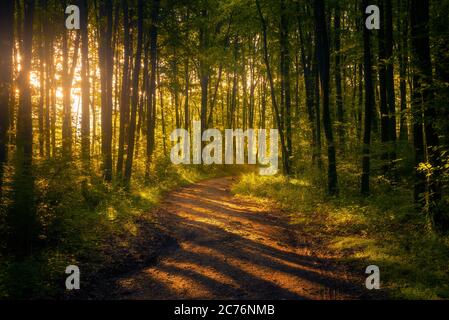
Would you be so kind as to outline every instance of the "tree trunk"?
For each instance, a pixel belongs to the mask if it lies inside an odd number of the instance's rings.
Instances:
[[[190,122],[189,102],[189,81],[190,83],[189,74],[189,60],[188,56],[185,60],[185,94],[184,111],[184,115],[185,119],[184,123],[186,131],[187,130],[189,130]]]
[[[314,3],[315,23],[318,48],[318,60],[321,88],[322,88],[323,118],[323,122],[328,151],[328,191],[329,195],[336,195],[338,191],[336,160],[335,147],[334,143],[331,117],[329,107],[329,83],[330,59],[328,33],[326,24],[326,20],[324,0],[316,0]]]
[[[129,120],[129,65],[130,57],[132,49],[130,46],[130,28],[129,19],[128,4],[128,0],[122,0],[123,15],[124,35],[124,57],[122,83],[121,93],[120,108],[119,140],[118,147],[118,152],[116,168],[117,175],[120,177],[122,175],[124,158],[124,152],[127,128]]]
[[[50,23],[47,10],[48,4],[47,0],[43,0],[44,20],[43,32],[44,34],[44,45],[45,67],[46,78],[45,79],[45,113],[44,117],[45,139],[45,154],[46,158],[50,158],[51,154],[51,132],[50,117],[52,105],[52,101],[53,97],[52,95],[54,82],[53,63],[53,34],[50,28]]]
[[[410,8],[411,10],[411,29],[413,66],[414,70],[413,81],[412,107],[415,116],[422,113],[424,117],[416,117],[414,128],[416,158],[414,164],[418,167],[420,163],[426,160],[433,170],[428,175],[424,172],[417,170],[415,185],[415,200],[422,201],[422,192],[426,192],[425,202],[427,213],[438,228],[443,224],[447,226],[447,221],[443,222],[444,213],[437,212],[437,207],[441,197],[440,173],[441,157],[439,146],[439,138],[436,130],[434,126],[437,120],[434,102],[432,66],[430,52],[429,29],[429,0],[412,0]],[[422,126],[424,124],[425,140],[423,138]]]
[[[99,33],[100,37],[99,42],[99,52],[101,83],[101,135],[102,167],[104,180],[108,182],[112,180],[112,90],[113,55],[112,46],[112,26],[113,22],[112,11],[112,0],[100,0],[100,6]]]
[[[146,160],[145,177],[147,181],[149,181],[150,173],[150,166],[152,155],[154,148],[154,144],[155,116],[156,118],[155,111],[156,109],[154,103],[155,99],[156,85],[156,77],[157,55],[157,46],[158,28],[157,24],[159,15],[159,8],[160,0],[153,0],[151,8],[151,23],[149,32],[150,40],[150,70],[151,74],[150,76],[148,100],[147,109],[147,147],[146,154],[147,158]]]
[[[388,173],[389,167],[389,153],[388,151],[391,133],[389,132],[391,128],[390,123],[390,115],[388,106],[387,93],[387,79],[386,62],[387,58],[386,45],[386,25],[384,22],[384,14],[382,15],[381,26],[378,37],[379,43],[379,61],[378,65],[379,83],[380,105],[381,121],[381,141],[383,145],[383,151],[382,155],[383,165],[383,172],[384,174]],[[384,0],[381,0],[379,3],[380,12],[385,13]]]
[[[74,71],[77,61],[80,38],[80,32],[77,32],[74,47],[74,52],[72,60],[72,66],[69,65],[69,55],[68,34],[70,31],[64,29],[63,34],[62,52],[63,50],[63,75],[62,80],[63,102],[63,107],[62,140],[63,153],[62,154],[64,158],[70,160],[72,157],[72,118],[71,93]]]
[[[1,2],[0,7],[0,90],[0,200],[2,195],[3,175],[3,167],[7,160],[7,150],[9,122],[9,104],[12,93],[12,65],[13,45],[14,23],[13,19],[14,15],[14,0],[6,0]]]
[[[17,123],[16,147],[16,167],[13,188],[13,202],[8,215],[8,223],[10,227],[9,242],[9,248],[18,256],[23,256],[28,254],[32,251],[33,245],[37,238],[38,230],[38,224],[35,212],[34,195],[34,183],[32,165],[33,143],[32,114],[32,108],[30,82],[29,78],[30,74],[32,55],[33,29],[33,20],[35,3],[34,0],[24,0],[23,38],[22,49],[21,71],[18,85],[20,93]]]
[[[90,150],[90,108],[89,104],[90,100],[90,91],[89,68],[89,61],[88,24],[88,0],[80,0],[81,7],[80,10],[82,23],[81,22],[82,54],[81,80],[82,102],[81,138],[81,156],[86,168],[89,168]]]
[[[389,116],[389,127],[390,125],[389,133],[389,139],[392,143],[390,155],[390,161],[394,161],[396,156],[395,148],[396,138],[396,115],[395,100],[394,77],[393,54],[393,29],[392,6],[392,0],[384,0],[385,6],[385,41],[386,75],[386,81],[387,101]]]
[[[45,36],[44,31],[44,25],[45,21],[44,16],[45,12],[44,1],[40,0],[39,5],[40,8],[39,13],[39,44],[38,48],[39,64],[39,90],[38,113],[38,130],[39,134],[38,137],[39,155],[42,159],[44,156],[44,142],[45,140],[44,123],[45,83],[45,53],[44,40]]]
[[[312,159],[312,163],[317,163],[318,156],[317,155],[317,132],[315,120],[314,92],[314,79],[312,67],[313,59],[313,50],[309,36],[307,40],[302,27],[302,22],[301,17],[298,13],[297,20],[298,18],[298,32],[300,41],[301,55],[301,60],[303,71],[305,92],[306,98],[306,107],[308,115],[309,124],[311,128],[312,139],[311,143]],[[300,12],[299,2],[297,2],[297,11]]]
[[[406,83],[407,79],[407,74],[408,56],[409,58],[408,49],[408,31],[409,27],[408,18],[408,0],[400,0],[399,7],[399,18],[401,34],[401,38],[398,42],[399,52],[400,86],[400,140],[404,141],[408,140],[407,107],[407,87]]]
[[[125,169],[125,182],[128,186],[131,179],[133,161],[134,153],[135,139],[136,121],[136,117],[138,104],[139,92],[139,78],[141,62],[142,51],[143,35],[143,13],[144,7],[143,0],[138,0],[138,31],[136,52],[132,83],[131,113],[130,118],[130,124],[128,136],[128,142],[127,155]]]
[[[275,89],[269,61],[267,42],[267,26],[261,10],[259,0],[256,0],[256,3],[261,23],[263,36],[263,56],[270,87],[274,117],[279,130],[279,134],[281,143],[283,169],[285,174],[289,176],[290,172],[287,147],[285,140],[283,124],[281,120],[275,92]]]
[[[291,103],[291,93],[290,70],[291,62],[289,46],[289,24],[287,10],[285,3],[285,0],[281,0],[280,4],[281,6],[281,29],[280,36],[281,56],[282,64],[281,76],[283,80],[283,92],[285,111],[285,120],[286,148],[287,153],[286,155],[288,163],[288,167],[291,168],[292,164],[293,157],[292,150],[292,126]]]
[[[339,0],[336,0],[335,7],[334,27],[335,37],[334,41],[335,51],[335,73],[336,95],[337,116],[338,124],[338,134],[339,138],[340,150],[344,150],[345,138],[345,125],[344,120],[343,97],[342,90],[341,67],[341,52],[340,54],[341,46],[341,14]]]
[[[199,32],[199,37],[201,52],[199,70],[201,93],[201,108],[200,112],[201,128],[201,134],[207,129],[207,115],[208,95],[208,91],[210,72],[210,66],[206,60],[206,56],[209,44],[209,31],[207,27],[208,11],[207,7],[201,10],[201,15],[202,21]]]
[[[372,61],[371,54],[370,31],[365,26],[365,9],[368,5],[367,0],[363,0],[362,11],[362,18],[361,20],[363,32],[364,46],[364,67],[365,97],[364,127],[363,144],[362,176],[361,181],[361,191],[362,195],[369,195],[370,191],[370,151],[371,137],[372,115],[374,107],[374,97],[372,77]]]

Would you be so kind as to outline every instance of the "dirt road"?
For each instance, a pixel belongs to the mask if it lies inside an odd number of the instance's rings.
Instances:
[[[302,232],[288,224],[288,218],[284,213],[250,200],[233,196],[230,190],[234,177],[208,180],[182,188],[169,194],[154,214],[158,215],[159,221],[177,241],[177,245],[170,246],[155,264],[129,274],[117,280],[118,290],[117,295],[124,299],[351,299],[366,298],[366,292],[364,288],[363,270],[358,270],[356,274],[349,272],[345,266],[336,262],[335,255]]]

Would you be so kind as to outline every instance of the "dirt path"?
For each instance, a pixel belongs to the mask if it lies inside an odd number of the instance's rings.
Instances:
[[[161,223],[176,240],[178,244],[167,249],[164,255],[153,265],[137,271],[117,280],[118,290],[117,294],[124,299],[348,299],[365,298],[366,290],[362,288],[363,282],[361,275],[353,276],[340,264],[335,261],[335,256],[288,224],[286,215],[252,201],[239,198],[231,195],[230,188],[234,178],[216,178],[182,188],[169,194],[156,212]]]

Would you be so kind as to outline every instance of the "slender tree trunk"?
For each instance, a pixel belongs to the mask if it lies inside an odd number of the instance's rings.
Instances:
[[[442,1],[440,2],[434,2],[434,7],[432,15],[432,19],[433,33],[435,37],[433,41],[433,47],[432,51],[435,64],[435,89],[437,93],[435,97],[435,104],[437,108],[438,118],[438,124],[441,128],[442,140],[442,147],[449,151],[449,109],[447,105],[449,98],[449,58],[448,54],[449,50],[449,28],[448,17],[449,3]]]
[[[14,15],[14,0],[5,0],[0,3],[0,86],[0,200],[2,196],[3,175],[4,165],[7,160],[7,150],[9,122],[9,106],[11,95],[13,94],[12,87],[12,65],[13,45],[14,23],[13,19]]]
[[[316,160],[318,168],[321,170],[323,168],[322,149],[322,127],[321,120],[322,122],[321,102],[320,81],[320,77],[318,67],[318,51],[316,43],[315,48],[313,65],[313,69],[312,73],[314,82],[314,88],[313,92],[314,96],[314,102],[313,117],[315,120],[315,126],[316,144],[314,152],[314,159]]]
[[[130,41],[130,28],[129,19],[128,0],[122,0],[123,15],[124,37],[124,49],[122,85],[121,91],[120,110],[119,140],[118,147],[117,166],[116,170],[119,178],[122,174],[124,158],[124,152],[127,128],[128,124],[129,116],[129,64],[131,52]]]
[[[386,26],[384,17],[384,13],[382,16],[381,25],[378,38],[379,42],[379,61],[378,65],[379,83],[380,104],[381,124],[381,141],[383,145],[384,150],[382,155],[383,165],[383,170],[384,174],[388,173],[389,169],[389,153],[388,151],[390,139],[390,119],[387,96],[387,79],[386,62],[387,58],[386,45]],[[384,0],[380,0],[379,4],[380,12],[385,13]]]
[[[38,224],[35,212],[34,195],[34,184],[32,164],[33,146],[32,108],[30,82],[29,78],[30,74],[32,55],[33,31],[33,26],[34,10],[35,4],[34,0],[24,0],[23,40],[21,54],[22,58],[21,63],[21,72],[19,76],[19,82],[18,86],[20,91],[17,124],[16,147],[16,167],[13,188],[13,203],[8,214],[8,222],[10,229],[8,246],[16,256],[23,256],[30,253],[37,238],[38,230]]]
[[[99,53],[101,80],[101,135],[102,167],[104,180],[108,182],[112,180],[112,75],[113,69],[112,34],[113,17],[112,8],[112,0],[101,0],[100,3],[99,35],[100,33],[99,46]]]
[[[415,164],[418,167],[420,163],[426,160],[432,168],[432,172],[428,175],[424,172],[417,171],[415,185],[415,200],[421,201],[423,192],[426,191],[426,196],[425,201],[427,213],[437,227],[441,227],[442,222],[447,227],[447,219],[444,223],[442,220],[445,214],[441,214],[437,210],[438,204],[441,199],[440,170],[441,162],[441,155],[439,147],[439,138],[436,130],[434,126],[436,123],[436,111],[434,103],[434,94],[432,90],[433,83],[432,66],[430,51],[429,28],[429,0],[411,0],[411,28],[413,67],[414,67],[412,105],[414,115],[423,114],[424,117],[417,117],[414,119],[415,153],[416,153]],[[423,127],[424,125],[425,141],[423,138]]]
[[[173,76],[172,83],[172,91],[175,109],[176,128],[181,128],[180,110],[179,103],[179,92],[178,76],[177,53],[176,48],[174,48],[172,64],[172,72]]]
[[[40,0],[39,5],[40,9],[39,14],[39,44],[38,48],[39,62],[39,91],[38,114],[38,130],[39,134],[38,137],[39,155],[42,159],[44,156],[44,143],[45,139],[44,124],[45,83],[45,53],[44,40],[45,36],[44,31],[44,9],[45,11],[44,5],[45,5],[43,0]]]
[[[189,81],[190,83],[189,74],[189,60],[188,56],[185,60],[185,96],[184,109],[184,113],[185,120],[184,122],[185,128],[188,132],[190,125],[190,121],[189,102]]]
[[[406,83],[407,79],[407,74],[408,56],[409,58],[408,49],[408,32],[409,26],[408,19],[409,18],[408,11],[408,0],[400,0],[399,7],[399,13],[398,13],[400,25],[401,34],[401,38],[398,42],[399,50],[400,88],[400,140],[404,141],[408,141],[407,108],[407,87]]]
[[[285,174],[289,175],[290,171],[288,157],[288,153],[285,139],[284,132],[283,124],[280,117],[280,114],[276,98],[274,83],[271,71],[269,60],[267,42],[267,27],[266,22],[263,16],[260,5],[259,0],[256,0],[256,3],[261,23],[263,36],[263,55],[264,61],[266,68],[267,73],[267,77],[269,81],[272,101],[274,116],[279,130],[279,134],[281,142],[283,169]]]
[[[281,30],[280,34],[281,56],[283,61],[282,66],[281,74],[283,79],[283,84],[284,93],[283,91],[285,110],[285,125],[286,143],[288,167],[291,168],[293,159],[292,148],[292,126],[291,103],[291,93],[290,70],[291,62],[289,46],[289,24],[287,10],[285,3],[285,0],[281,0],[280,4],[281,6]]]
[[[90,99],[90,90],[89,67],[89,54],[88,31],[88,0],[80,0],[81,8],[81,27],[82,49],[81,47],[82,55],[81,79],[82,83],[82,109],[81,132],[81,156],[86,169],[89,167],[90,151],[90,105],[89,107]]]
[[[70,67],[69,61],[68,30],[64,30],[63,35],[63,75],[62,79],[63,101],[63,112],[62,135],[63,153],[63,157],[69,160],[72,158],[72,118],[71,91],[75,68],[77,63],[80,40],[80,32],[77,32],[74,44],[74,51],[72,60],[72,64]]]
[[[341,11],[340,7],[339,0],[336,0],[335,6],[334,27],[335,37],[334,41],[335,51],[335,74],[336,96],[337,115],[338,125],[338,132],[340,147],[341,150],[344,150],[345,138],[345,125],[343,103],[342,83],[341,74],[341,52],[340,54],[341,46]]]
[[[158,27],[157,25],[158,21],[160,0],[152,0],[151,11],[151,23],[149,32],[150,40],[150,73],[151,71],[149,86],[149,90],[147,110],[147,149],[146,151],[147,161],[145,169],[145,177],[148,183],[150,176],[150,165],[155,143],[154,134],[156,117],[155,113],[156,109],[154,104],[156,88],[156,77],[157,55],[157,47]]]
[[[336,157],[331,117],[329,107],[329,84],[330,62],[329,43],[327,30],[324,0],[316,0],[314,3],[315,23],[318,47],[318,61],[323,102],[323,120],[324,130],[326,138],[328,151],[328,193],[335,196],[338,192],[337,172],[336,163]]]
[[[208,8],[202,8],[201,11],[202,24],[201,24],[199,32],[200,46],[202,52],[201,54],[199,70],[201,93],[201,108],[200,112],[201,128],[201,134],[207,129],[207,120],[208,90],[210,74],[210,67],[207,61],[205,56],[209,46],[209,31],[207,27],[208,12]]]
[[[425,12],[417,12],[418,7],[414,7],[419,4],[419,10],[423,9],[420,4],[424,4],[424,7],[428,6],[428,1],[424,0],[417,1],[411,0],[410,10],[411,22],[411,49],[412,67],[421,69],[414,70],[413,75],[413,86],[411,106],[413,117],[413,141],[415,153],[415,164],[416,168],[414,186],[414,200],[424,208],[425,202],[424,194],[426,190],[426,179],[425,172],[418,170],[419,165],[425,161],[425,151],[423,125],[423,104],[429,102],[429,90],[425,88],[431,79],[427,79],[428,75],[421,74],[422,69],[430,69],[428,65],[429,61],[420,61],[421,57],[426,56],[426,52],[425,43],[427,30]]]
[[[148,70],[149,60],[149,41],[147,41],[145,46],[143,75],[143,79],[141,89],[142,93],[139,104],[138,117],[136,132],[136,139],[135,158],[137,158],[139,153],[139,146],[141,133],[143,132],[142,127],[144,120],[144,111],[145,99],[148,99],[149,85],[149,74]]]
[[[385,8],[385,74],[386,98],[388,113],[388,127],[389,125],[388,134],[389,132],[388,141],[388,169],[390,177],[394,184],[397,179],[394,168],[396,157],[396,142],[397,138],[396,127],[396,120],[395,91],[394,87],[393,44],[392,0],[384,0]]]
[[[362,11],[362,17],[364,17],[361,21],[362,24],[364,44],[364,67],[365,97],[364,127],[363,144],[362,176],[361,181],[361,191],[362,195],[369,195],[370,191],[370,151],[371,137],[372,115],[374,107],[374,96],[372,78],[372,63],[371,52],[370,31],[364,26],[365,16],[365,9],[368,5],[368,0],[363,0]]]
[[[52,97],[53,83],[54,73],[52,72],[53,58],[53,35],[50,29],[50,25],[49,18],[47,10],[48,4],[47,0],[43,0],[44,20],[43,32],[44,34],[44,47],[45,69],[46,76],[45,81],[45,113],[44,117],[45,139],[45,154],[46,158],[50,158],[51,154],[51,138],[50,113],[52,104],[51,101]]]
[[[317,163],[318,156],[317,153],[317,132],[315,120],[314,92],[313,88],[314,86],[314,77],[312,68],[313,58],[313,51],[311,41],[307,41],[304,33],[302,26],[303,23],[299,14],[297,15],[298,22],[298,32],[300,40],[301,54],[301,59],[303,71],[305,92],[306,98],[306,105],[308,116],[309,123],[311,128],[312,139],[311,141],[312,159],[312,163]],[[300,12],[299,2],[297,2],[297,11]]]
[[[396,141],[397,137],[396,130],[396,111],[395,100],[394,77],[393,52],[393,29],[392,6],[392,0],[384,0],[385,4],[385,41],[386,75],[386,83],[387,101],[389,117],[389,141],[391,142],[389,158],[390,158],[390,166],[393,166],[396,155]]]
[[[168,155],[167,154],[166,141],[166,132],[165,113],[163,99],[163,94],[162,85],[160,79],[160,68],[158,65],[157,72],[157,85],[159,92],[160,105],[161,113],[161,126],[162,132],[163,148],[164,156]]]
[[[136,52],[132,83],[132,94],[131,107],[130,124],[128,136],[128,140],[127,155],[125,167],[125,182],[128,186],[131,179],[133,162],[135,141],[136,119],[137,109],[138,105],[139,91],[139,78],[141,62],[142,51],[143,35],[143,13],[144,7],[143,0],[138,0],[138,31]]]
[[[363,65],[358,63],[358,104],[357,111],[359,122],[358,121],[357,134],[360,140],[362,137],[363,119],[362,121],[363,115],[363,111],[364,95],[363,88],[364,84],[363,79]]]

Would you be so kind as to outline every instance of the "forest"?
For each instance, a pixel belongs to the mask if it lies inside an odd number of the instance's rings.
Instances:
[[[202,288],[191,274],[185,276],[187,262],[201,266],[207,257],[185,256],[152,270],[155,281],[145,280],[153,288],[167,276],[193,288],[186,297],[236,298],[239,285],[249,298],[265,298],[250,290],[253,281],[285,298],[336,298],[335,294],[307,294],[290,287],[302,277],[278,261],[284,251],[300,252],[302,240],[286,240],[285,248],[278,248],[274,226],[280,226],[299,239],[306,238],[314,249],[309,252],[332,253],[329,264],[342,265],[363,277],[366,265],[380,266],[382,283],[381,298],[418,299],[449,299],[449,1],[445,0],[85,0],[1,0],[0,13],[0,299],[31,298],[106,298],[112,278],[145,267],[176,240],[192,251],[206,245],[199,241],[195,246],[181,237],[191,232],[207,239],[238,237],[248,251],[237,253],[212,243],[208,249],[232,257],[235,265],[227,266],[211,260],[211,270],[197,271],[196,277],[212,277],[208,289]],[[279,172],[273,176],[259,176],[258,165],[219,165],[206,163],[174,164],[170,159],[173,129],[192,131],[198,122],[200,134],[208,129],[277,129],[279,141]],[[318,275],[325,267],[316,267],[320,270],[306,281],[331,288],[344,298],[372,298],[374,293],[360,293],[360,289],[347,289],[336,266],[331,280]],[[236,219],[246,210],[253,215],[248,221],[263,223],[254,218],[261,210],[269,213],[263,218],[274,233],[257,239],[258,232],[269,232]],[[68,292],[65,287],[67,265],[80,266],[82,290]],[[266,280],[256,271],[258,263],[275,271],[283,270],[292,277],[285,283]],[[160,298],[183,298],[181,289],[165,284],[165,296],[145,295],[133,287],[131,297]],[[248,285],[227,284],[224,277],[248,279]],[[221,296],[216,282],[231,286]],[[200,202],[207,213],[191,209]],[[194,197],[195,205],[182,197]],[[237,224],[225,224],[235,218]]]

